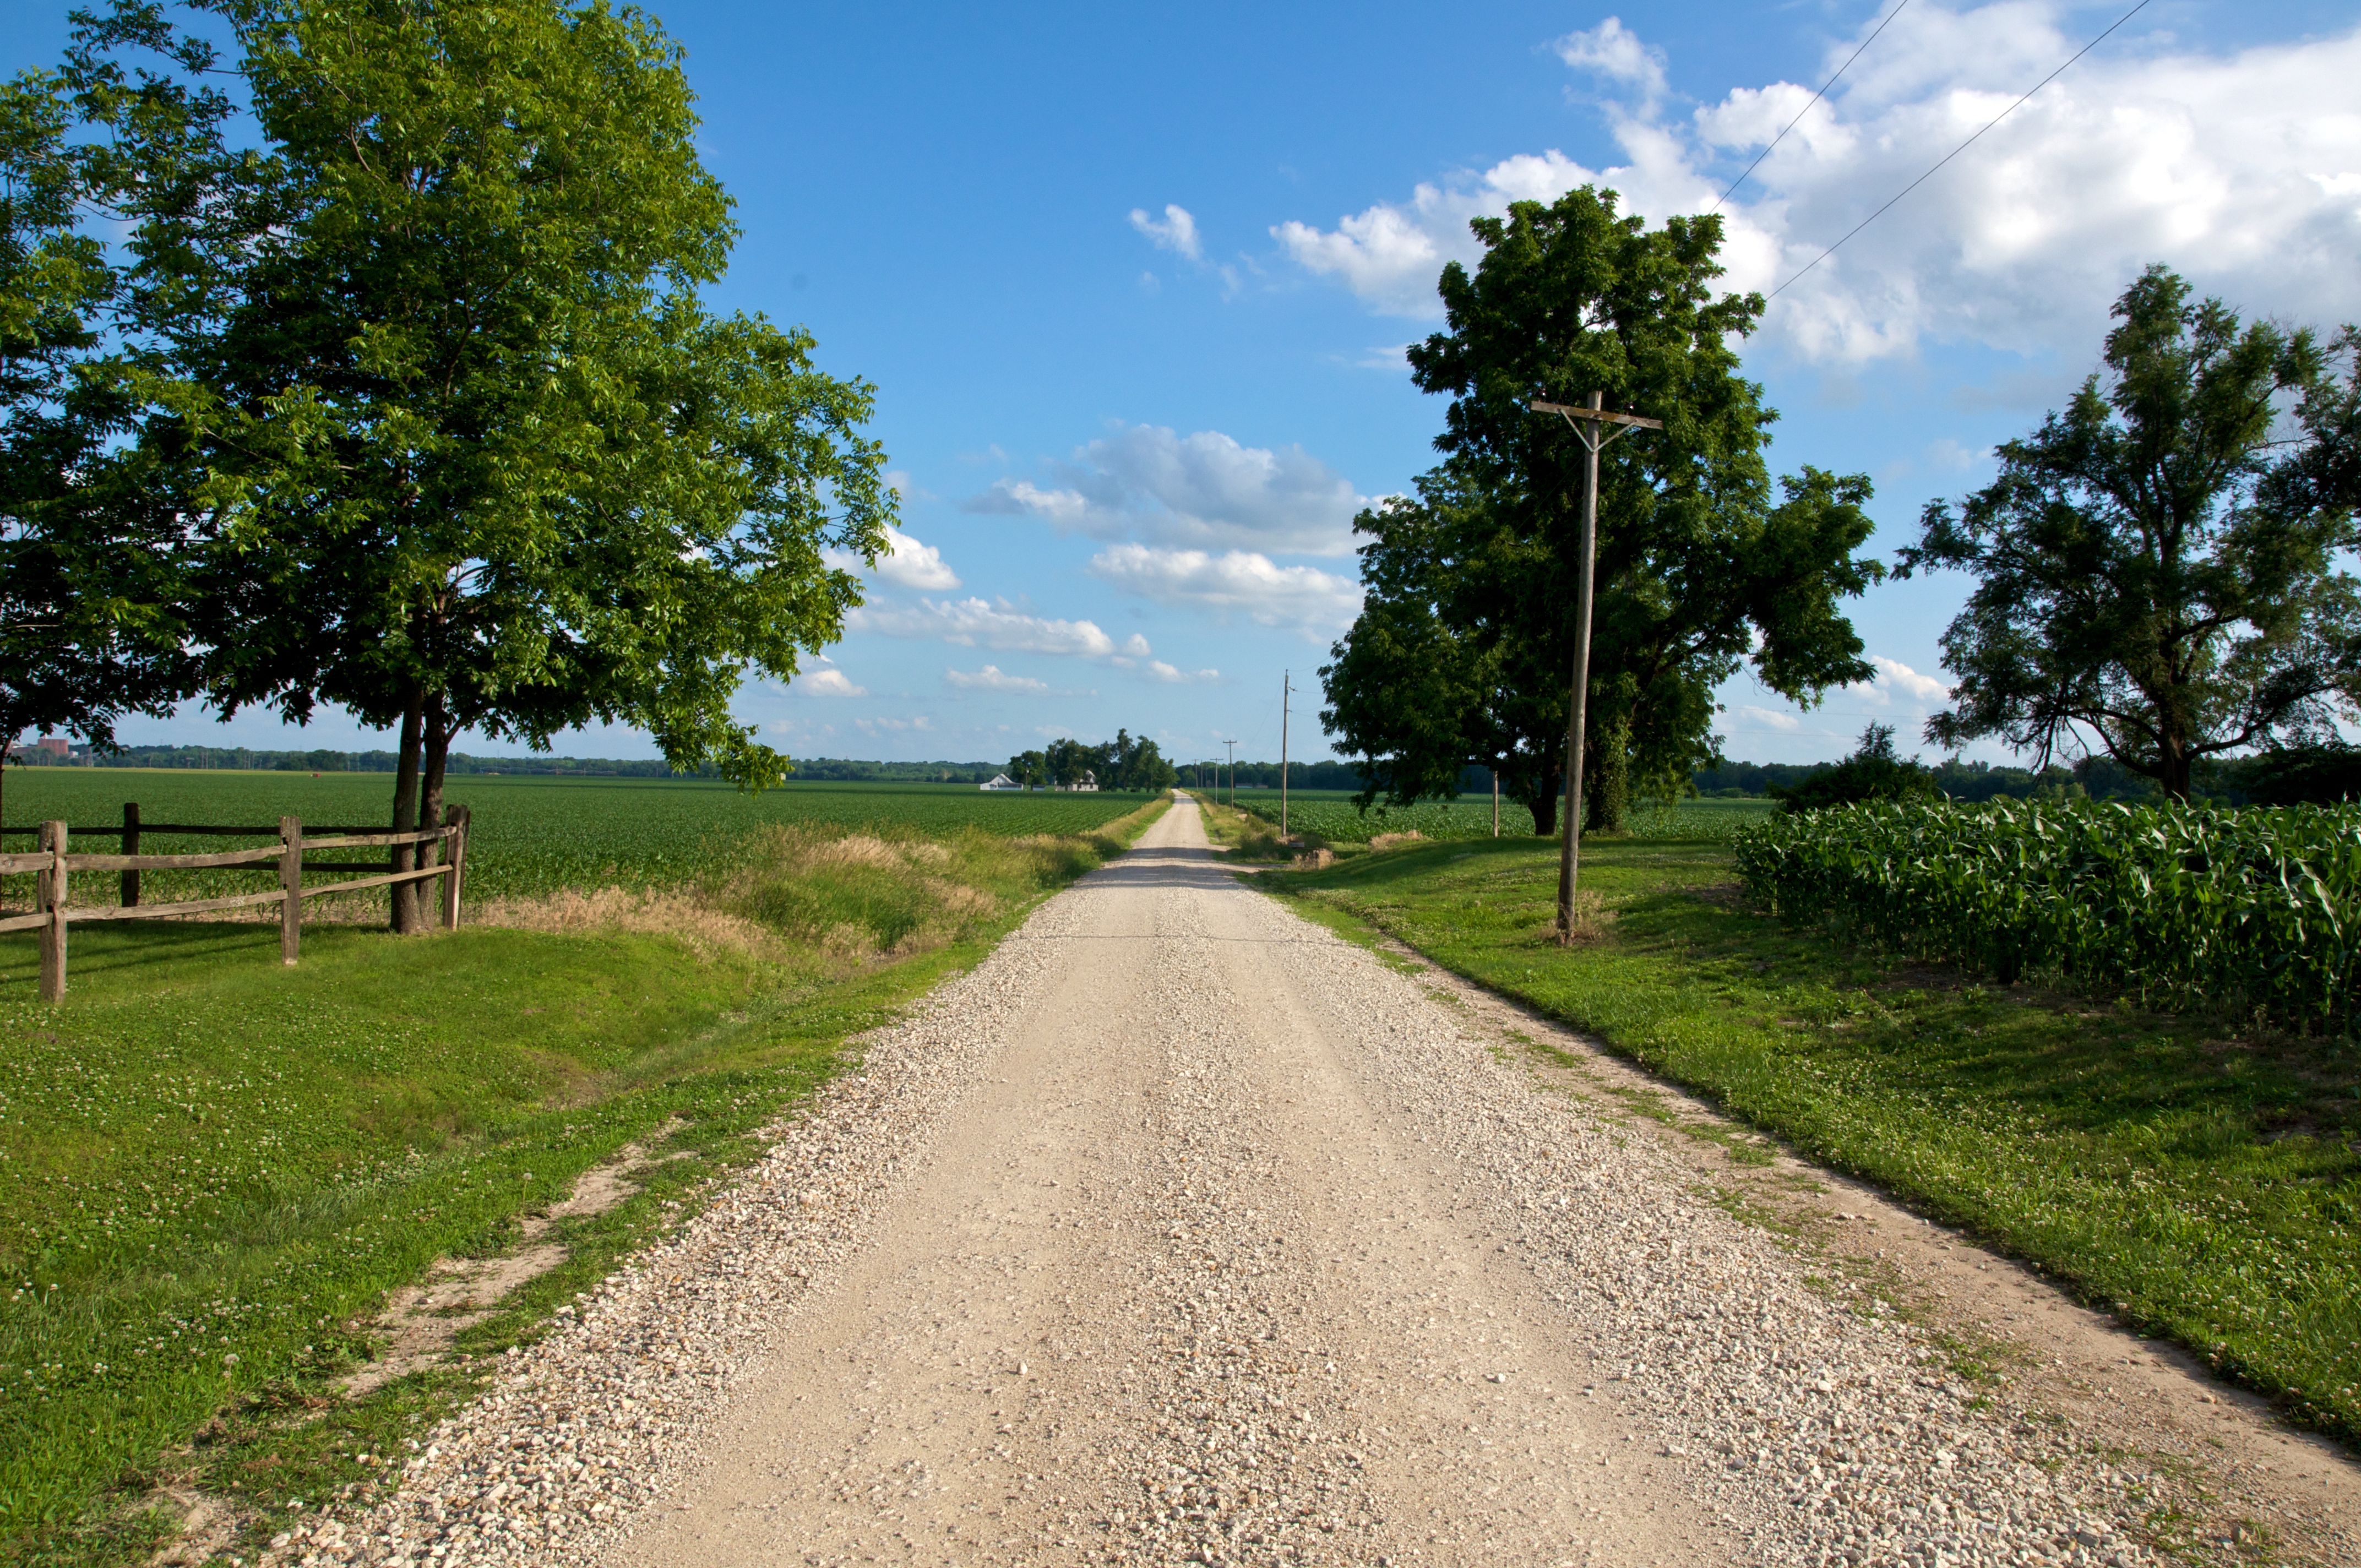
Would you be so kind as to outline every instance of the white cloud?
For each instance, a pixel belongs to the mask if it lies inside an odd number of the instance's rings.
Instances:
[[[792,690],[805,695],[837,697],[856,697],[869,695],[866,688],[857,685],[840,669],[829,667],[803,672],[797,674],[792,684]]]
[[[961,579],[943,560],[939,547],[926,545],[916,538],[889,525],[885,530],[888,549],[879,556],[873,572],[883,581],[920,592],[944,592],[962,587]],[[870,570],[852,553],[831,549],[824,554],[826,564],[838,569],[857,572]]]
[[[1160,603],[1209,610],[1224,620],[1237,615],[1264,625],[1290,627],[1312,635],[1332,634],[1351,622],[1360,607],[1361,589],[1356,581],[1306,565],[1279,566],[1263,554],[1233,550],[1217,556],[1200,550],[1172,550],[1124,543],[1099,554],[1089,564],[1092,574],[1120,589]]]
[[[1612,16],[1593,29],[1574,32],[1556,41],[1553,48],[1567,65],[1639,88],[1653,101],[1665,91],[1664,59],[1661,50],[1648,47]]]
[[[1152,661],[1147,669],[1151,679],[1167,684],[1211,684],[1220,680],[1220,671],[1210,668],[1191,672],[1181,670],[1163,661]]]
[[[1850,693],[1883,706],[1889,704],[1897,696],[1920,707],[1949,701],[1952,690],[1938,679],[1922,674],[1898,661],[1883,655],[1871,655],[1871,661],[1879,672],[1872,682],[1843,688]]]
[[[1170,428],[1138,424],[1089,444],[1056,469],[1054,485],[1005,477],[961,504],[970,512],[1038,517],[1062,531],[1104,538],[1138,537],[1170,545],[1249,547],[1317,554],[1343,554],[1351,552],[1351,517],[1367,502],[1343,476],[1297,445],[1278,449],[1248,447],[1219,431],[1180,435]]]
[[[1801,720],[1795,714],[1777,711],[1750,705],[1739,707],[1738,712],[1744,716],[1752,726],[1784,732],[1794,732],[1801,728]]]
[[[854,726],[866,735],[873,736],[886,734],[929,730],[932,727],[928,718],[922,715],[907,719],[887,718],[857,719]]]
[[[1191,261],[1202,261],[1202,240],[1192,214],[1176,204],[1167,204],[1162,220],[1154,219],[1145,209],[1133,209],[1129,215],[1131,225],[1159,248],[1174,252]]]
[[[1103,659],[1117,652],[1116,641],[1093,621],[1046,619],[1023,611],[1005,599],[992,601],[972,597],[962,600],[921,600],[916,605],[877,605],[858,607],[847,615],[847,630],[908,638],[931,639],[965,646]],[[1123,645],[1124,652],[1148,652],[1146,641],[1136,634]]]
[[[2248,312],[2325,323],[2361,313],[2361,271],[2350,264],[2361,234],[2361,115],[2349,107],[2361,70],[2361,28],[2337,36],[2214,55],[2177,49],[2168,35],[2116,34],[1781,297],[1766,319],[1763,336],[1826,364],[1909,355],[1929,339],[2028,351],[2068,344],[2086,358],[2107,304],[2147,261],[2162,260]],[[2087,17],[2058,0],[1998,0],[1981,6],[1911,5],[1756,170],[1726,208],[1728,287],[1766,291],[1789,278],[2087,42]],[[1294,222],[1273,230],[1299,266],[1337,279],[1381,313],[1436,315],[1433,282],[1444,260],[1475,256],[1466,219],[1595,181],[1621,192],[1627,209],[1651,217],[1702,210],[1809,99],[1809,88],[1787,82],[1740,89],[1681,119],[1660,107],[1653,56],[1620,25],[1579,35],[1568,60],[1631,88],[1633,100],[1609,110],[1623,161],[1594,170],[1550,151],[1418,187],[1406,202],[1381,202],[1326,230]],[[1858,40],[1833,43],[1830,67]]]
[[[955,688],[1019,695],[1049,695],[1052,688],[1046,682],[1031,677],[1006,674],[994,665],[987,663],[980,671],[967,672],[947,667],[944,674],[945,681]]]
[[[1513,156],[1472,179],[1448,187],[1421,182],[1407,205],[1380,202],[1357,215],[1345,215],[1332,233],[1290,219],[1270,230],[1291,258],[1309,271],[1335,278],[1383,313],[1419,317],[1439,315],[1434,286],[1444,261],[1472,262],[1480,250],[1466,227],[1471,217],[1502,213],[1513,200],[1551,200],[1596,175],[1553,148],[1543,154]]]

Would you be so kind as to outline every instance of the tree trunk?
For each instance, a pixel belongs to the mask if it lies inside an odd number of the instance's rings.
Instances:
[[[2193,759],[2186,750],[2168,737],[2159,749],[2159,782],[2169,797],[2178,802],[2186,803],[2190,797],[2193,778]]]
[[[1609,718],[1600,715],[1587,735],[1584,800],[1586,834],[1620,835],[1627,831],[1630,799],[1629,740],[1631,723],[1628,714]]]
[[[423,687],[413,688],[401,724],[391,832],[400,833],[414,830],[418,825],[418,786],[424,700]],[[406,935],[422,929],[414,883],[399,883],[391,885],[390,929]],[[390,869],[397,872],[415,869],[414,847],[400,844],[392,849]]]
[[[1536,789],[1528,804],[1533,817],[1536,837],[1554,838],[1556,833],[1565,784],[1564,767],[1552,763],[1544,763],[1538,768]]]

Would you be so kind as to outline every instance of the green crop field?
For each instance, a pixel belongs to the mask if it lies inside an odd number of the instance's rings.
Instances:
[[[1424,801],[1409,806],[1372,805],[1365,815],[1354,806],[1352,795],[1343,792],[1290,792],[1288,814],[1290,830],[1312,834],[1332,843],[1361,843],[1378,834],[1415,831],[1431,839],[1466,839],[1491,836],[1490,797],[1465,796],[1455,801]],[[1670,805],[1645,803],[1632,810],[1629,828],[1633,838],[1666,839],[1723,839],[1776,808],[1759,800],[1691,800]],[[1531,837],[1534,818],[1527,807],[1504,799],[1499,809],[1501,836]],[[1276,824],[1280,806],[1276,792],[1241,793],[1237,806]]]
[[[2151,1004],[2260,1015],[2300,1028],[2349,1029],[2361,1011],[2361,951],[2353,919],[2361,900],[2361,806],[2300,806],[2280,809],[1995,801],[1982,805],[1867,803],[1772,819],[1737,839],[1736,866],[1757,899],[1793,921],[1837,920],[1853,936],[2013,981],[2026,976],[2065,976],[2103,994],[2119,990]]]
[[[1084,833],[1138,807],[1149,796],[1129,794],[1001,794],[960,784],[795,783],[753,796],[709,781],[472,776],[452,779],[445,798],[473,812],[468,887],[470,900],[536,896],[564,888],[615,885],[634,889],[677,883],[733,863],[758,829],[772,825],[889,826],[937,836],[972,828],[997,837]],[[347,826],[390,822],[392,777],[382,773],[326,774],[50,767],[7,770],[5,822],[13,828],[60,817],[76,829],[116,828],[126,802],[137,802],[144,821],[270,826],[283,814],[316,823]],[[261,889],[269,872],[148,873],[147,901]],[[224,849],[223,840],[145,834],[142,853],[176,853]],[[19,904],[30,895],[28,877],[5,882],[7,901]],[[82,847],[112,853],[116,844],[103,837]],[[29,836],[6,839],[13,849],[31,848]]]

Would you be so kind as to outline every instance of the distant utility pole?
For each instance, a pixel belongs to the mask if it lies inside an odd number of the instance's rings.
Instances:
[[[1223,742],[1229,748],[1229,773],[1230,777],[1228,804],[1234,808],[1236,784],[1235,776],[1235,748],[1238,743],[1237,740],[1229,740]]]
[[[1280,823],[1282,842],[1286,839],[1288,832],[1288,745],[1290,702],[1291,695],[1291,671],[1283,671],[1282,685],[1282,738],[1280,771],[1281,819]]]
[[[1599,451],[1607,444],[1635,429],[1663,430],[1662,421],[1603,411],[1603,392],[1593,390],[1583,408],[1533,400],[1532,412],[1559,414],[1583,443],[1587,453],[1580,532],[1576,641],[1573,660],[1565,807],[1556,923],[1560,942],[1572,941],[1582,804],[1582,777],[1590,640],[1592,628]]]

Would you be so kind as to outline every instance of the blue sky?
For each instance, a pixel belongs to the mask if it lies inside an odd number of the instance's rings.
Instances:
[[[1444,259],[1472,255],[1466,218],[1598,179],[1648,215],[1707,206],[1893,4],[1404,6],[820,5],[675,1],[652,7],[687,49],[709,163],[736,198],[744,234],[719,301],[811,327],[824,368],[873,381],[909,542],[881,571],[850,636],[788,689],[750,685],[740,710],[793,754],[998,759],[1056,734],[1148,733],[1175,756],[1277,754],[1280,671],[1301,688],[1294,754],[1321,756],[1316,669],[1353,610],[1350,513],[1430,465],[1443,405],[1410,386],[1399,348],[1437,327],[1432,280]],[[1782,417],[1772,462],[1872,474],[1881,554],[1907,541],[1923,504],[1986,478],[1993,444],[2027,428],[2095,363],[2108,302],[2146,261],[2165,260],[2249,311],[2326,325],[2361,316],[2361,33],[2347,5],[2150,2],[2131,24],[1774,304],[1746,360]],[[1730,284],[1768,290],[2091,38],[2131,4],[1909,4],[1731,201]],[[1872,718],[1915,733],[1944,696],[1938,641],[1966,585],[1944,578],[1876,588],[1853,612],[1882,676],[1804,714],[1740,677],[1724,691],[1726,751],[1758,761],[1832,757]],[[258,716],[225,728],[197,711],[123,727],[126,740],[269,746],[380,743],[333,714],[297,736]],[[54,56],[64,6],[0,0],[0,57],[13,69]],[[645,738],[617,731],[568,740],[576,754],[651,755]]]

